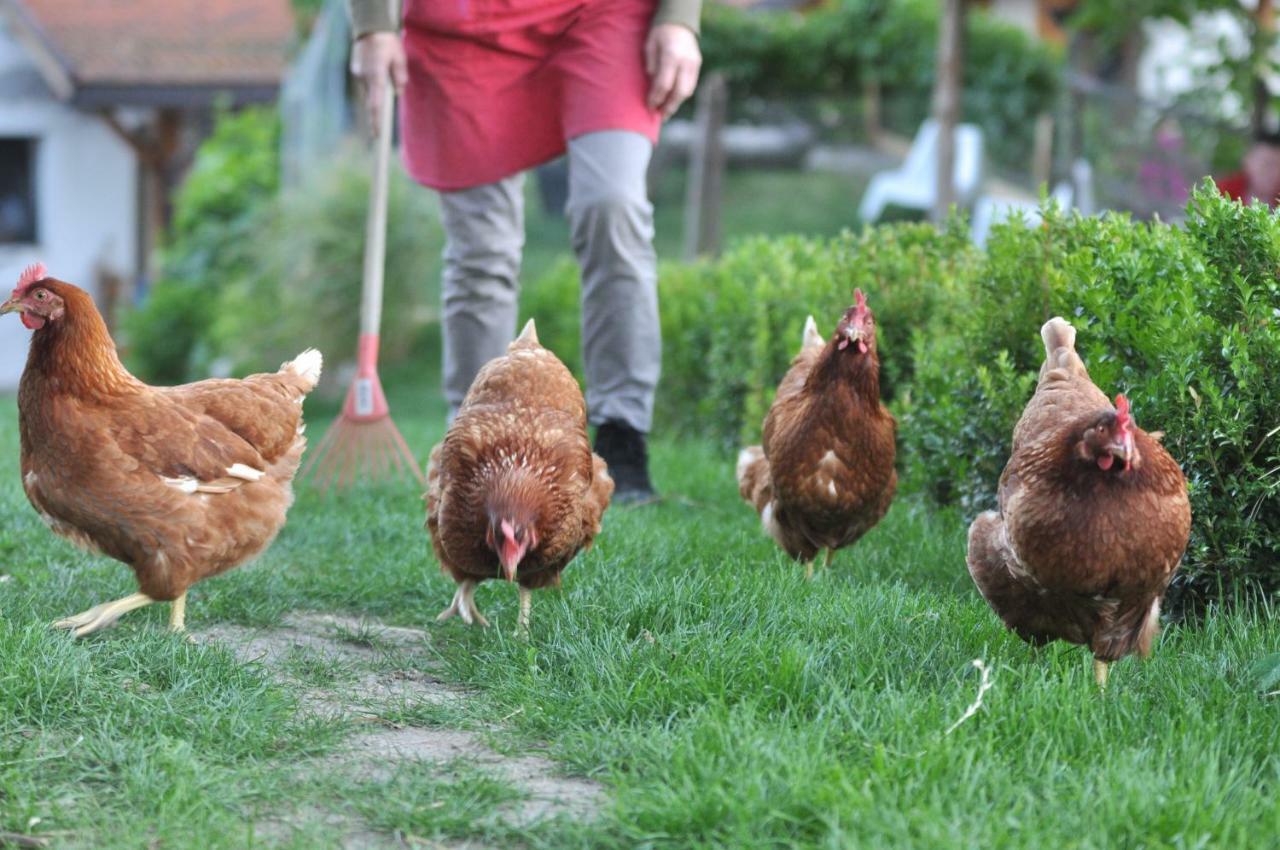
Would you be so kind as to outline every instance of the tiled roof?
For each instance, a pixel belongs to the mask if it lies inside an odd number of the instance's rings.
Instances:
[[[249,86],[278,84],[284,73],[287,49],[295,35],[289,0],[65,0],[9,0],[20,6],[77,86]]]

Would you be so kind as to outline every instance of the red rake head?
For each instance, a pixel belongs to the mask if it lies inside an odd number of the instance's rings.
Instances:
[[[352,420],[343,415],[335,420],[319,445],[312,449],[299,476],[303,481],[309,479],[322,490],[336,487],[341,490],[357,483],[408,477],[425,487],[426,479],[405,440],[389,416],[373,421]]]

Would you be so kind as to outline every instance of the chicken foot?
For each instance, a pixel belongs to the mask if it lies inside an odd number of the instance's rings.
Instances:
[[[1099,688],[1105,691],[1107,684],[1109,672],[1109,662],[1094,658],[1093,667],[1095,681]]]
[[[56,621],[51,625],[55,628],[71,630],[76,638],[83,637],[112,625],[124,614],[130,611],[152,604],[155,600],[142,593],[136,593],[107,603],[103,603],[78,614]]]
[[[457,614],[468,625],[478,624],[484,627],[488,627],[489,623],[480,613],[474,599],[474,593],[479,583],[472,580],[464,580],[460,582],[450,605],[437,616],[437,622],[444,622]]]

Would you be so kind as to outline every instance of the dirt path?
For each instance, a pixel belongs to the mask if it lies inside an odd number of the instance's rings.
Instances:
[[[306,771],[339,771],[348,778],[375,783],[387,780],[401,764],[420,762],[444,766],[462,761],[522,791],[525,798],[502,808],[499,815],[511,827],[527,826],[544,817],[563,815],[576,819],[592,818],[602,799],[602,788],[591,781],[559,775],[553,762],[536,756],[508,757],[487,746],[482,732],[436,725],[416,725],[386,719],[432,706],[447,708],[466,698],[466,692],[436,677],[440,665],[429,658],[430,634],[421,630],[388,626],[372,621],[319,613],[288,614],[281,626],[264,630],[224,624],[195,634],[197,640],[226,647],[247,663],[261,663],[272,678],[299,693],[302,711],[329,718],[369,724],[369,730],[351,736],[340,751],[312,764],[299,766]],[[357,816],[301,809],[261,828],[265,838],[285,840],[301,825],[322,823],[326,831],[339,831],[339,845],[350,850],[413,846],[404,837],[376,831]],[[481,847],[475,841],[450,846]],[[317,686],[316,678],[332,680]]]

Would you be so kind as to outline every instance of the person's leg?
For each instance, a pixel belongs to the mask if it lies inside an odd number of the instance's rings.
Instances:
[[[621,501],[634,501],[654,496],[648,475],[645,437],[652,425],[654,395],[661,367],[661,342],[657,298],[657,273],[652,208],[647,198],[645,177],[653,146],[644,135],[627,131],[605,131],[583,134],[569,141],[569,198],[567,207],[574,248],[582,269],[582,336],[590,421],[600,427],[595,447],[608,464],[617,488],[614,497]]]
[[[487,361],[504,354],[516,331],[518,281],[524,237],[523,204],[523,175],[516,175],[496,183],[439,195],[446,238],[442,290],[443,312],[443,382],[451,421],[478,371]]]

